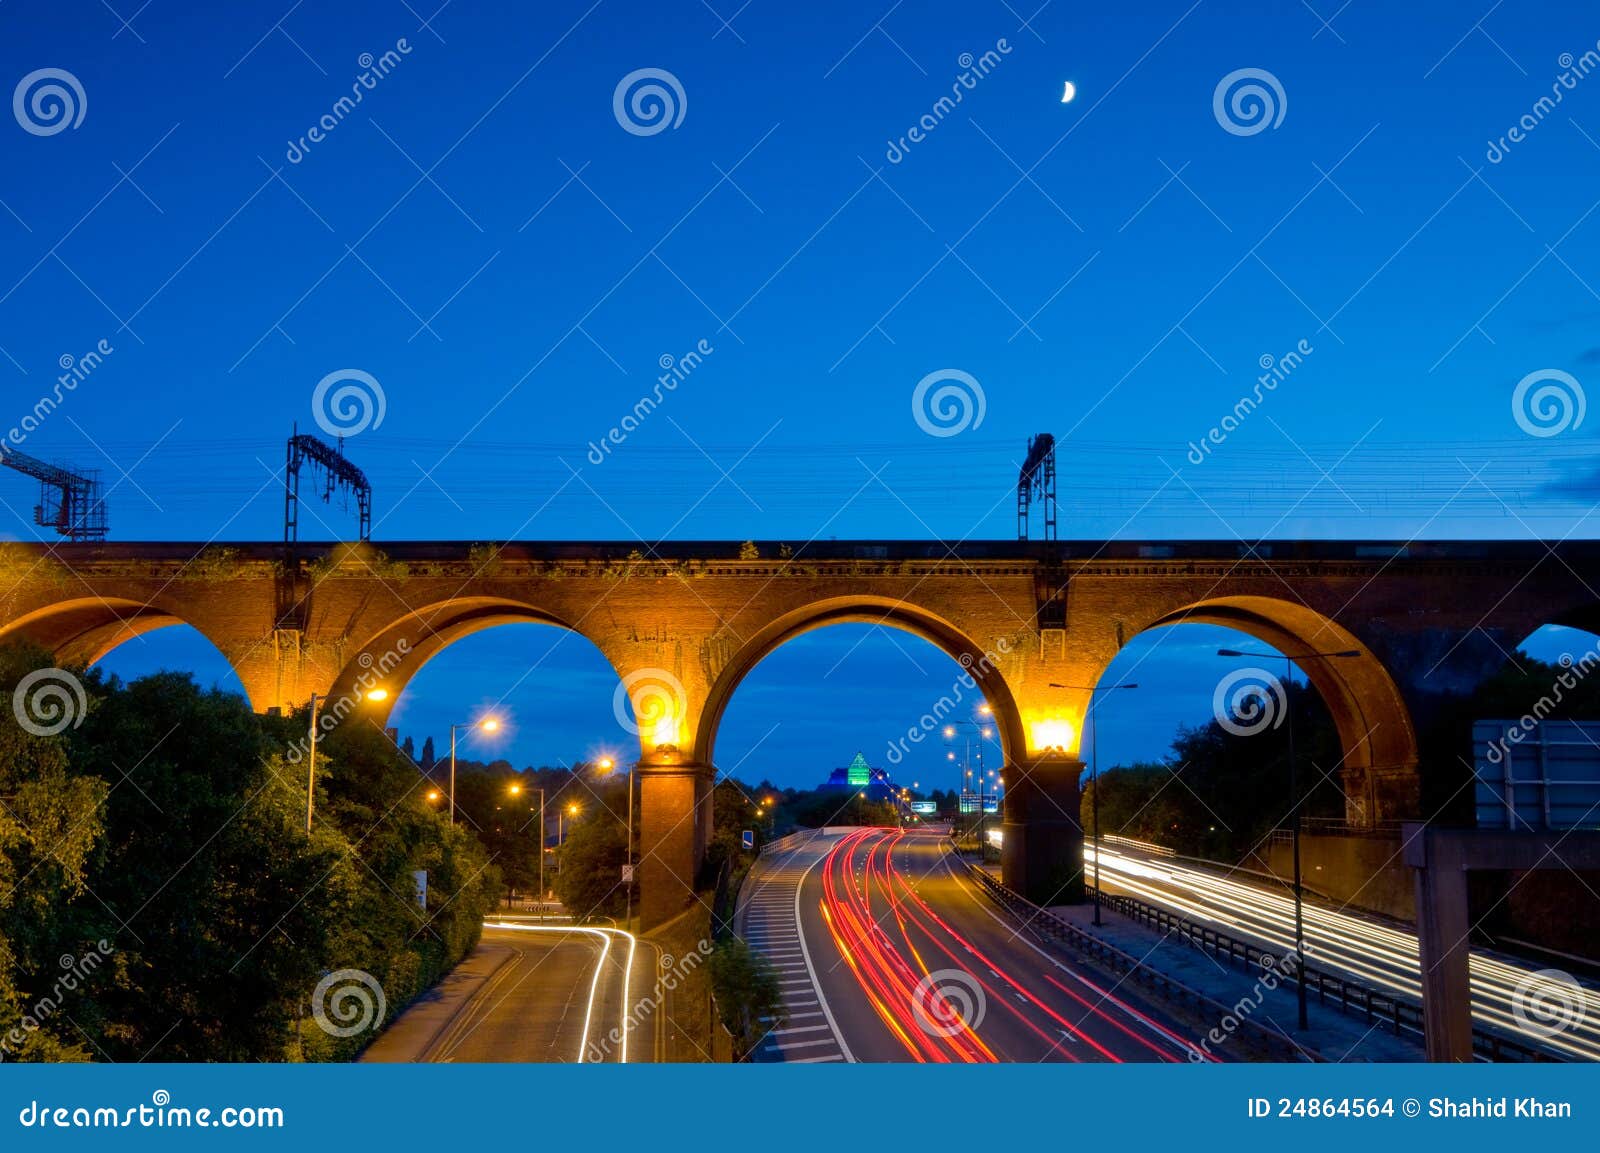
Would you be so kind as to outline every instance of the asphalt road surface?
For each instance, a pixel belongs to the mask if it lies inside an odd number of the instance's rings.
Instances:
[[[626,1019],[629,1006],[648,990],[653,954],[626,934],[611,930],[491,923],[482,932],[488,977],[446,1014],[433,1013],[423,1020],[426,1005],[415,1006],[388,1027],[398,1040],[420,1029],[426,1031],[413,1044],[390,1047],[391,1059],[437,1062],[562,1062],[613,1063],[654,1060],[657,1038],[656,1022],[648,1020],[629,1029]],[[385,1060],[385,1051],[376,1043],[366,1059]]]
[[[756,1050],[759,1061],[906,1061],[923,1062],[1152,1061],[1187,1062],[1194,1047],[1183,1026],[1131,988],[1098,973],[1078,968],[1021,933],[1017,918],[987,898],[949,856],[938,833],[869,828],[815,836],[796,849],[772,855],[746,883],[740,931],[778,967],[785,1013]]]

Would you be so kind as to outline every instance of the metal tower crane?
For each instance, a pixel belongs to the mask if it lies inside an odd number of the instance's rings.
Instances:
[[[74,541],[97,542],[104,541],[108,532],[107,513],[98,472],[80,473],[48,463],[16,450],[0,451],[0,464],[40,480],[40,500],[34,509],[34,522]]]
[[[362,470],[344,457],[342,437],[336,447],[308,434],[298,434],[296,425],[287,446],[285,525],[285,542],[292,545],[297,541],[300,469],[308,461],[322,478],[321,498],[326,503],[330,502],[335,492],[342,490],[353,492],[356,499],[359,524],[359,540],[366,541],[370,538],[372,494],[371,486]]]
[[[1044,535],[1042,539],[1054,542],[1057,538],[1057,514],[1055,440],[1051,433],[1041,433],[1029,439],[1026,458],[1020,471],[1017,490],[1018,540],[1027,540],[1030,536],[1030,510],[1032,502],[1036,500],[1043,502]]]

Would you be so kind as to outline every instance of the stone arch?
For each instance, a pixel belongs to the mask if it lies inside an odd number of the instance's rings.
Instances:
[[[328,693],[329,700],[361,702],[370,688],[380,686],[388,692],[384,700],[368,704],[369,716],[382,726],[399,696],[424,665],[450,645],[470,635],[500,625],[516,623],[548,624],[564,629],[593,645],[593,641],[568,621],[536,605],[510,598],[471,595],[438,602],[410,612],[370,637],[348,656],[342,655]],[[600,648],[615,670],[615,661]]]
[[[1298,603],[1264,596],[1229,596],[1198,601],[1146,623],[1142,630],[1187,622],[1226,625],[1287,653],[1357,651],[1354,658],[1296,660],[1295,664],[1319,692],[1337,728],[1344,756],[1340,775],[1347,799],[1347,818],[1357,824],[1417,815],[1420,797],[1417,740],[1409,708],[1388,669],[1358,637],[1323,614]]]
[[[24,639],[49,651],[60,665],[89,667],[123,644],[155,630],[176,626],[189,626],[207,640],[230,663],[253,708],[260,711],[266,698],[260,685],[253,684],[240,653],[230,651],[216,641],[203,624],[162,606],[126,598],[90,596],[60,601],[37,608],[0,625],[0,644]]]
[[[996,730],[1008,763],[1023,756],[1027,746],[1021,711],[1000,666],[1009,655],[1009,642],[997,641],[998,651],[984,649],[977,641],[944,617],[904,601],[870,596],[850,596],[817,600],[775,618],[736,649],[714,678],[694,729],[694,761],[710,766],[720,721],[737,688],[756,665],[784,643],[808,632],[834,624],[863,623],[888,626],[906,631],[935,645],[964,668],[993,710]]]

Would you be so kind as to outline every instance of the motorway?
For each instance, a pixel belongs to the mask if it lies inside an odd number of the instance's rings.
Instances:
[[[647,989],[652,976],[649,947],[640,947],[631,934],[615,930],[501,921],[486,923],[479,952],[474,957],[473,988],[430,1005],[428,996],[397,1019],[362,1057],[365,1061],[625,1063],[654,1060],[662,1012],[630,1028],[627,1017],[636,992]]]
[[[1260,945],[1283,949],[1293,944],[1293,898],[1246,879],[1232,880],[1220,873],[1119,845],[1116,849],[1101,845],[1104,892],[1129,895]],[[1600,1061],[1600,995],[1499,955],[1474,949],[1470,963],[1475,1022],[1545,1046],[1568,1059]],[[1420,1002],[1420,963],[1415,933],[1370,919],[1340,912],[1308,900],[1304,908],[1308,963]],[[1094,879],[1094,852],[1086,846],[1085,857],[1090,879]],[[1563,1026],[1556,1031],[1538,1021],[1539,1012],[1552,1013],[1551,1023]]]
[[[985,896],[948,855],[940,835],[931,831],[866,828],[817,834],[793,849],[769,855],[746,882],[741,907],[741,934],[778,969],[785,1013],[755,1052],[758,1061],[1065,1062],[1188,1061],[1194,1050],[1184,1027],[1132,989],[1069,964],[1022,934],[1014,917]]]

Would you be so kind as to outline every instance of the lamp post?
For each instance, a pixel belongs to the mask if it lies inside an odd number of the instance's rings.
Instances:
[[[499,727],[499,721],[493,717],[486,717],[474,722],[457,723],[450,726],[450,765],[449,788],[449,825],[453,827],[456,808],[456,764],[457,732],[462,729],[478,728],[486,732],[495,732]]]
[[[318,713],[319,703],[328,699],[326,694],[312,693],[310,697],[310,722],[308,732],[308,782],[306,816],[306,830],[308,837],[312,830],[314,807],[315,774],[318,728]],[[386,689],[379,687],[369,690],[364,696],[365,700],[377,702],[387,699],[388,693]]]
[[[576,817],[580,811],[577,803],[573,802],[558,812],[558,873],[562,872],[562,860],[561,849],[564,844],[564,817],[569,815]]]
[[[625,885],[626,899],[625,925],[631,924],[631,913],[633,878],[632,868],[633,864],[632,835],[634,821],[633,782],[634,764],[630,763],[627,773],[628,804],[627,809],[625,863],[627,873]],[[614,770],[615,762],[609,757],[602,757],[598,763],[598,767],[607,772]]]
[[[540,916],[542,922],[546,894],[544,865],[546,828],[545,823],[545,812],[546,800],[544,787],[540,786],[537,790],[539,794],[538,823],[539,897],[538,897]]]
[[[1050,687],[1090,692],[1091,696],[1086,715],[1090,728],[1092,766],[1091,770],[1092,792],[1091,802],[1093,826],[1094,878],[1093,925],[1101,927],[1101,860],[1099,806],[1097,718],[1095,714],[1096,696],[1101,686],[1077,686],[1051,682]],[[1103,687],[1106,691],[1135,689],[1139,687],[1135,681]]]
[[[948,739],[954,739],[956,727],[970,728],[979,735],[977,762],[977,833],[980,853],[983,852],[983,839],[985,820],[985,810],[984,741],[991,737],[992,733],[987,723],[970,720],[948,721],[943,734]],[[961,787],[963,793],[968,792],[967,780],[972,774],[967,758],[970,754],[970,738],[966,739],[963,757]],[[978,707],[979,716],[992,717],[992,708],[986,703]],[[958,816],[960,808],[960,799],[958,795]]]
[[[1329,652],[1263,653],[1219,648],[1216,655],[1228,658],[1245,658],[1266,660],[1283,659],[1285,668],[1285,709],[1287,713],[1287,734],[1291,807],[1292,882],[1294,912],[1294,943],[1296,973],[1298,1030],[1305,1031],[1308,1026],[1307,990],[1303,972],[1305,955],[1301,853],[1301,799],[1299,790],[1294,737],[1294,722],[1288,687],[1292,682],[1292,663],[1297,660],[1354,658],[1360,656],[1359,650],[1345,650]]]

